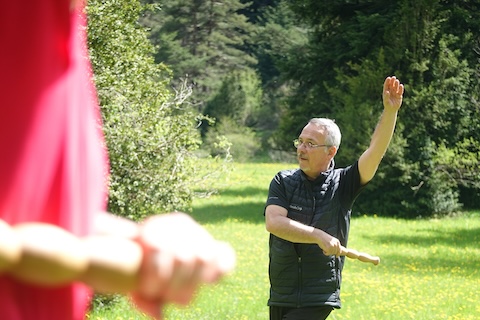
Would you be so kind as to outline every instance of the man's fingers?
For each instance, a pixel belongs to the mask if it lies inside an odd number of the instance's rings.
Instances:
[[[384,87],[383,89],[385,94],[392,94],[403,95],[404,89],[404,85],[400,83],[400,81],[394,76],[390,77],[387,77],[384,83]]]
[[[166,301],[170,301],[181,304],[187,304],[190,300],[193,294],[193,290],[197,287],[201,280],[198,276],[203,268],[203,263],[199,260],[195,258],[192,258],[187,260],[181,259],[177,259],[174,263],[174,271],[168,285],[165,289],[164,296]]]
[[[387,92],[391,82],[392,78],[393,77],[387,77],[384,82],[384,87],[383,89],[384,93]]]

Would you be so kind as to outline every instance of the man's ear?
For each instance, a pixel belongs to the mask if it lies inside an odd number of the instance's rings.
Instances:
[[[328,154],[332,159],[335,156],[338,150],[338,147],[336,146],[332,146],[328,148]]]

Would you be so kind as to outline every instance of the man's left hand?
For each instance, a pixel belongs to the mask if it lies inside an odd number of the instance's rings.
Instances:
[[[383,93],[383,100],[384,108],[389,110],[398,111],[402,103],[404,89],[404,85],[400,83],[400,81],[394,76],[385,78]]]

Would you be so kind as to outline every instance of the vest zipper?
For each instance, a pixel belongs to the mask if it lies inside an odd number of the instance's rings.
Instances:
[[[315,195],[312,196],[313,202],[312,214],[310,220],[310,222],[306,225],[313,226],[312,223],[315,216],[316,204],[316,200]]]
[[[301,307],[301,302],[300,304],[302,285],[302,260],[301,256],[298,256],[298,285],[297,304],[297,308]]]
[[[313,199],[313,203],[312,218],[312,222],[313,220],[314,215],[315,217],[316,205],[316,199],[314,194]]]

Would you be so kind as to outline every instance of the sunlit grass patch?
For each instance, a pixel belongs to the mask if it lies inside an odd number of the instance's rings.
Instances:
[[[479,239],[480,222],[478,218],[447,218],[439,220],[420,220],[410,221],[370,217],[354,218],[349,246],[367,250],[383,259],[378,267],[348,261],[345,267],[342,294],[344,308],[335,312],[334,319],[477,319],[480,300],[476,294],[480,289],[480,250],[476,247]]]
[[[344,269],[341,293],[343,308],[332,313],[331,319],[373,320],[406,319],[424,320],[439,319],[452,320],[477,319],[480,312],[480,253],[480,212],[452,218],[421,220],[404,220],[372,216],[352,217],[348,247],[380,256],[381,262],[378,266],[348,259]],[[186,308],[173,306],[167,308],[165,314],[167,320],[229,319],[242,320],[268,319],[267,303],[269,286],[268,279],[268,233],[265,229],[263,213],[269,183],[278,170],[296,167],[290,164],[256,164],[234,164],[230,173],[214,184],[218,187],[218,194],[194,201],[191,215],[200,222],[217,238],[231,244],[237,252],[237,267],[233,273],[216,286],[203,286],[194,302]],[[101,320],[106,319],[144,320],[148,319],[136,311],[124,300],[111,310],[106,311],[98,310],[92,312],[89,319]]]

